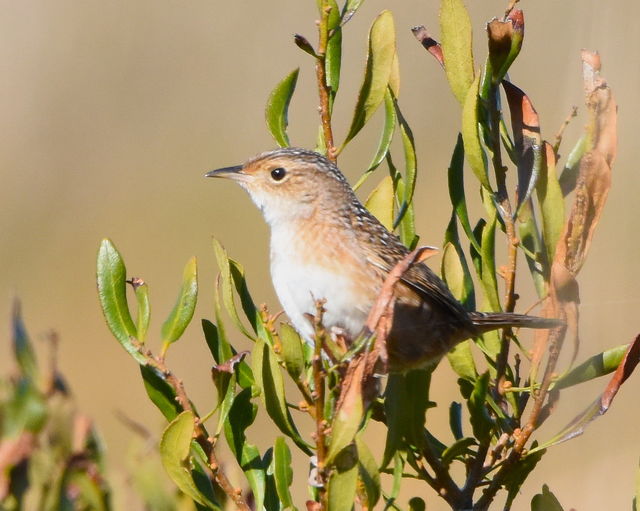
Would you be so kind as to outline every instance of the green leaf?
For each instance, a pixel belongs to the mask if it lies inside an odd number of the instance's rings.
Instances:
[[[471,437],[465,437],[457,440],[443,451],[442,456],[442,464],[447,467],[456,459],[463,458],[467,455],[473,455],[474,453],[470,449],[471,446],[477,445],[476,439]]]
[[[344,6],[341,22],[342,25],[346,24],[360,7],[365,0],[347,0]]]
[[[240,319],[235,303],[233,292],[235,282],[232,276],[231,261],[226,252],[218,240],[214,238],[213,243],[216,259],[221,273],[222,281],[222,297],[226,309],[237,328],[247,337],[252,340],[255,340],[255,335],[249,332]],[[255,312],[252,317],[248,317],[252,323],[252,327],[256,332],[256,320],[257,312]]]
[[[256,509],[262,509],[266,485],[266,470],[262,462],[258,448],[246,440],[245,430],[254,422],[258,407],[251,400],[251,388],[246,388],[237,395],[232,405],[228,419],[224,424],[224,430],[227,443],[244,473],[248,481],[256,500]]]
[[[393,230],[394,190],[394,185],[391,176],[387,175],[380,182],[365,201],[365,206],[389,231]]]
[[[448,256],[446,268],[443,261],[441,272],[445,281],[449,278],[453,281],[448,287],[454,286],[459,294],[454,296],[464,305],[467,310],[475,310],[475,292],[473,280],[459,237],[455,212],[452,212],[452,216],[445,232],[444,245],[450,244],[453,248],[460,267],[455,261],[454,254],[452,251]],[[460,278],[459,272],[460,268],[462,272],[462,281],[455,284],[456,278]],[[472,243],[472,249],[477,252],[474,245]],[[475,239],[475,233],[472,234]]]
[[[456,145],[453,153],[448,171],[448,185],[451,202],[456,215],[460,221],[462,227],[469,240],[478,251],[480,251],[480,246],[474,235],[470,224],[467,210],[464,186],[464,147],[462,135],[458,134]]]
[[[331,9],[328,22],[329,36],[326,49],[325,60],[326,83],[329,88],[330,110],[333,110],[333,103],[339,87],[342,55],[342,30],[340,26],[341,17],[339,8],[335,0],[329,0],[328,3]]]
[[[176,395],[174,390],[171,386],[165,379],[156,369],[149,366],[141,366],[140,369],[143,380],[144,386],[148,396],[168,421],[172,421],[182,410],[176,399]]]
[[[166,351],[166,347],[180,338],[193,317],[197,301],[198,286],[197,281],[197,262],[195,257],[191,257],[185,266],[183,274],[182,286],[177,300],[170,314],[163,324],[161,331],[161,335],[163,342],[163,351]]]
[[[217,391],[217,402],[216,409],[218,412],[218,424],[214,436],[217,438],[222,430],[225,421],[226,421],[235,397],[236,383],[236,375],[237,367],[247,353],[245,352],[241,355],[235,357],[221,365],[214,365],[212,368],[212,378]]]
[[[270,345],[260,336],[256,340],[252,355],[252,368],[256,384],[261,390],[261,395],[268,413],[278,428],[295,442],[305,453],[310,454],[311,452],[308,446],[301,437],[296,428],[290,415],[286,400],[284,384],[278,363]]]
[[[564,511],[561,505],[553,493],[549,489],[547,485],[545,484],[542,489],[542,493],[536,495],[532,498],[531,505],[531,511]]]
[[[579,384],[608,374],[616,370],[624,358],[630,344],[626,344],[605,351],[591,357],[581,364],[557,380],[552,387],[554,390],[558,390]]]
[[[400,225],[403,242],[412,247],[413,242],[416,238],[415,232],[413,199],[415,188],[417,172],[417,159],[413,134],[411,128],[401,112],[397,102],[394,97],[394,104],[398,121],[400,128],[405,164],[405,178],[402,183],[402,186],[397,188],[399,204],[398,213],[394,223],[394,228]],[[402,195],[399,194],[402,189]]]
[[[476,381],[472,392],[467,403],[470,414],[470,420],[474,435],[479,441],[484,441],[490,436],[493,425],[493,422],[489,414],[486,406],[486,402],[489,385],[489,373],[485,371]]]
[[[384,97],[385,117],[385,121],[376,153],[368,167],[353,188],[356,190],[362,185],[367,178],[384,160],[389,150],[395,129],[396,121],[397,117],[393,98],[391,92],[387,90]]]
[[[112,242],[108,239],[103,239],[100,246],[97,259],[97,281],[98,293],[103,313],[108,326],[112,333],[128,353],[141,365],[146,364],[146,358],[139,351],[131,341],[138,333],[131,317],[126,298],[126,270],[123,259]]]
[[[466,305],[470,302],[473,302],[473,284],[467,265],[461,257],[464,257],[461,250],[459,252],[451,242],[447,242],[444,248],[442,262],[442,277],[454,296],[462,303]],[[453,369],[459,376],[470,380],[475,381],[477,373],[474,360],[471,352],[470,341],[465,341],[457,345],[447,353],[447,357]],[[451,219],[455,222],[455,218]]]
[[[462,114],[462,136],[464,144],[464,149],[467,160],[472,170],[482,185],[482,186],[491,191],[488,175],[488,165],[486,155],[482,147],[479,130],[479,105],[478,88],[480,74],[469,88],[464,102]]]
[[[547,293],[546,284],[550,268],[546,254],[542,252],[544,249],[536,219],[533,213],[533,208],[531,198],[528,202],[523,203],[518,214],[518,233],[520,237],[520,247],[526,255],[527,262],[539,298],[544,298]]]
[[[215,504],[209,501],[198,489],[188,468],[190,448],[195,426],[195,415],[189,411],[184,411],[173,420],[164,431],[160,444],[160,453],[163,466],[169,476],[180,490],[198,503],[211,509],[216,509]]]
[[[345,140],[342,144],[342,148],[356,136],[382,102],[387,89],[396,51],[395,42],[395,29],[392,15],[389,10],[384,10],[374,21],[369,34],[369,48],[364,78],[361,86],[349,131]]]
[[[13,347],[14,355],[20,369],[22,375],[35,382],[37,381],[38,373],[37,362],[36,357],[22,318],[20,302],[15,299],[13,307],[13,315],[12,319],[13,325]]]
[[[547,252],[547,261],[553,261],[557,244],[561,236],[564,226],[564,199],[556,173],[555,164],[555,158],[553,154],[553,149],[549,144],[545,142],[546,156],[543,160],[542,170],[536,186],[536,190],[542,216],[542,221],[545,244]]]
[[[273,137],[280,147],[286,147],[290,145],[288,136],[286,131],[288,124],[288,108],[295,89],[300,68],[296,68],[283,79],[272,91],[268,99],[265,112],[265,117],[268,129]]]
[[[590,138],[586,132],[580,138],[567,157],[567,160],[559,179],[559,183],[561,187],[563,195],[565,197],[574,190],[576,185],[581,161],[583,156],[590,148]]]
[[[142,344],[144,343],[150,322],[150,307],[147,284],[141,279],[132,279],[133,286],[135,291],[136,299],[138,307],[136,327],[137,337],[138,341]]]
[[[380,498],[381,492],[380,474],[378,469],[378,465],[363,438],[362,431],[355,436],[355,442],[358,458],[358,463],[359,479],[364,490],[366,506],[369,509],[374,509],[377,503]]]
[[[422,498],[418,497],[413,497],[408,502],[410,511],[426,511],[426,504],[424,500]]]
[[[445,71],[451,88],[455,96],[461,104],[465,103],[469,89],[474,80],[474,64],[472,50],[472,32],[470,18],[462,0],[441,0],[440,13],[441,44],[445,63]]]
[[[481,271],[480,276],[487,303],[492,311],[499,311],[501,309],[496,276],[495,249],[495,235],[497,219],[497,214],[495,209],[485,193],[485,205],[490,204],[488,208],[490,212],[487,219],[487,223],[482,230],[481,237]]]
[[[429,405],[430,370],[412,370],[405,374],[394,373],[389,375],[388,381],[385,391],[384,404],[388,430],[383,459],[380,467],[385,468],[401,447],[404,439],[408,440],[413,445],[420,447],[425,442],[425,431],[424,427],[426,411]]]
[[[297,332],[288,324],[282,324],[279,334],[282,350],[281,354],[285,364],[287,371],[292,378],[297,379],[303,374],[305,368],[303,348],[301,339]]]
[[[354,447],[352,446],[342,450],[335,460],[335,470],[332,472],[327,485],[328,501],[329,503],[328,508],[332,511],[351,511],[354,507],[354,503],[356,499],[358,472],[357,454]]]
[[[36,383],[26,378],[21,378],[16,383],[13,392],[5,403],[3,403],[3,415],[2,432],[3,438],[15,438],[26,431],[32,433],[37,433],[44,427],[47,417],[47,406],[44,397],[36,387]]]
[[[459,440],[463,438],[462,419],[462,407],[461,403],[456,402],[452,402],[449,409],[449,422],[450,428],[455,439]]]
[[[293,504],[293,500],[290,491],[290,487],[293,480],[293,470],[291,466],[291,453],[284,437],[277,437],[274,446],[273,454],[274,468],[274,477],[278,496],[284,509],[297,509]]]
[[[508,493],[505,508],[509,509],[513,501],[520,493],[520,488],[530,474],[535,468],[546,451],[543,450],[526,456],[515,465],[512,468],[509,472],[505,474],[504,482],[504,486]],[[531,447],[536,447],[538,442],[534,441]]]
[[[467,269],[461,258],[462,253],[458,253],[457,248],[450,242],[446,242],[443,252],[441,271],[442,277],[455,298],[462,303],[465,304],[473,293],[473,283]]]
[[[349,389],[348,387],[338,409],[336,411],[331,426],[331,438],[326,458],[328,465],[337,456],[345,450],[353,441],[357,432],[360,428],[364,415],[364,404],[360,377],[354,376],[350,381]],[[361,374],[356,371],[356,375]]]

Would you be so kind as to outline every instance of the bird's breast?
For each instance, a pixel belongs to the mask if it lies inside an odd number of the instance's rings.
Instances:
[[[320,233],[302,229],[288,228],[290,229],[272,229],[271,248],[271,270],[274,287],[280,301],[294,327],[307,341],[312,341],[314,334],[313,326],[307,315],[315,316],[317,300],[325,300],[323,322],[325,328],[339,327],[345,330],[352,337],[358,336],[363,327],[370,309],[379,290],[379,285],[373,277],[366,261],[358,247],[347,237],[340,238],[340,233]]]

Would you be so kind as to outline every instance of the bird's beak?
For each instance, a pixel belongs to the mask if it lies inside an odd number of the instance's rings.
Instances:
[[[224,178],[228,178],[237,180],[243,176],[241,172],[243,168],[242,164],[241,165],[234,166],[217,169],[208,172],[204,175],[205,177]]]

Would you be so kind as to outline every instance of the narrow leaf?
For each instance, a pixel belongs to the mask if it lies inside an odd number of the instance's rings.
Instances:
[[[350,128],[342,147],[355,137],[383,101],[389,80],[396,51],[395,42],[395,30],[393,18],[390,11],[384,10],[374,21],[369,34],[369,48],[364,78],[359,93]]]
[[[591,357],[557,380],[553,385],[553,389],[558,390],[572,386],[603,376],[612,372],[618,368],[630,346],[631,345],[627,344],[610,349]]]
[[[108,326],[112,333],[124,348],[139,364],[146,365],[146,359],[133,344],[131,340],[137,335],[137,330],[129,312],[126,295],[126,270],[123,259],[112,242],[108,239],[103,239],[100,246],[97,259],[97,287],[102,310]]]
[[[195,257],[192,257],[185,266],[183,273],[182,287],[175,305],[167,319],[162,326],[161,334],[164,345],[168,345],[179,339],[192,319],[197,301],[198,286],[197,281],[197,262]]]
[[[519,88],[504,79],[502,83],[508,101],[514,138],[515,150],[518,159],[517,163],[518,183],[517,187],[518,201],[516,209],[516,215],[522,204],[526,202],[535,188],[540,172],[543,157],[540,130],[539,117],[529,97]]]
[[[280,329],[279,336],[281,343],[282,355],[287,371],[292,378],[297,379],[303,374],[305,368],[302,341],[298,333],[289,324],[283,324]]]
[[[277,437],[275,442],[273,451],[274,471],[274,477],[278,496],[284,509],[296,509],[293,504],[293,500],[290,491],[290,487],[293,480],[293,470],[291,466],[291,453],[284,437]]]
[[[451,88],[455,96],[461,104],[465,103],[469,89],[474,80],[474,66],[472,50],[472,33],[470,17],[462,0],[441,0],[440,13],[441,42],[445,65],[445,71]]]
[[[344,6],[341,22],[341,26],[347,23],[357,11],[364,1],[365,0],[347,0]]]
[[[288,108],[295,89],[300,68],[296,68],[283,79],[272,91],[268,99],[265,112],[265,117],[268,129],[273,137],[280,147],[285,147],[289,146],[289,139],[286,131],[288,124]]]
[[[328,495],[328,508],[332,511],[351,511],[354,507],[354,503],[356,498],[358,475],[357,453],[355,452],[355,448],[351,447],[342,451],[335,461],[336,468],[331,474],[329,480],[327,489]]]
[[[403,186],[403,194],[398,196],[400,203],[397,216],[394,222],[394,227],[400,225],[402,234],[405,239],[409,238],[413,240],[415,237],[414,213],[413,200],[415,189],[417,173],[417,158],[414,137],[411,129],[400,109],[397,101],[394,97],[394,103],[402,140],[403,150],[405,162],[405,170]]]
[[[154,368],[144,365],[140,369],[145,389],[150,399],[156,406],[168,421],[173,421],[182,410],[176,399],[176,395],[174,390],[161,374]]]
[[[251,388],[246,388],[239,393],[234,400],[227,420],[224,424],[225,437],[231,451],[242,469],[256,500],[256,509],[262,509],[266,485],[266,472],[258,448],[254,445],[248,442],[245,433],[247,428],[253,424],[257,411],[257,406],[251,400]]]
[[[531,511],[564,511],[561,505],[553,493],[549,489],[547,485],[545,484],[542,489],[542,493],[534,495],[531,502]]]
[[[381,491],[380,482],[380,475],[377,464],[371,452],[362,437],[362,433],[358,433],[355,438],[356,447],[358,456],[358,460],[359,480],[365,492],[359,492],[364,494],[367,509],[375,509],[375,506],[380,498]]]
[[[37,375],[38,371],[36,357],[24,324],[21,312],[21,306],[19,301],[15,299],[13,307],[13,349],[15,358],[22,374],[32,381],[37,382]]]
[[[349,365],[349,371],[345,377],[341,396],[331,426],[331,438],[325,462],[330,463],[332,459],[340,453],[354,440],[355,436],[359,429],[364,415],[364,403],[362,393],[362,377],[365,364],[361,363],[354,368]]]
[[[449,193],[452,205],[457,216],[466,235],[477,250],[480,251],[480,246],[473,233],[468,216],[464,186],[464,148],[462,135],[458,134],[456,145],[453,153],[448,171],[448,183]]]
[[[370,212],[389,230],[393,230],[394,210],[394,187],[392,177],[387,175],[380,182],[365,201],[365,205]]]
[[[169,424],[163,433],[160,445],[160,452],[162,463],[169,476],[180,490],[198,503],[211,509],[217,508],[198,490],[189,469],[184,466],[188,461],[190,448],[195,426],[195,415],[189,411],[184,411]]]
[[[486,372],[478,378],[474,386],[473,391],[467,403],[470,414],[470,420],[474,435],[478,440],[482,441],[488,438],[491,433],[493,422],[488,412],[486,405],[486,401],[489,383],[489,373]]]
[[[570,439],[582,434],[587,426],[594,420],[603,415],[607,412],[620,387],[632,373],[640,360],[640,335],[638,335],[633,342],[629,345],[621,362],[604,391],[589,407],[576,417],[564,428],[550,440],[539,446],[536,450],[543,449]]]
[[[465,153],[468,162],[472,170],[482,185],[482,186],[491,191],[488,175],[488,167],[486,155],[482,146],[479,131],[479,105],[478,88],[480,75],[478,75],[472,85],[468,88],[468,92],[463,104],[462,119],[462,135]]]
[[[360,178],[354,187],[354,191],[358,189],[369,175],[383,162],[389,150],[395,129],[396,121],[396,113],[393,98],[389,90],[387,90],[384,97],[385,117],[385,121],[376,153],[364,174]]]
[[[249,339],[254,340],[255,336],[245,327],[238,314],[233,294],[234,280],[232,276],[231,265],[231,261],[226,251],[217,239],[213,238],[213,242],[215,255],[221,273],[222,281],[222,296],[226,309],[237,328]],[[249,319],[255,321],[255,317]]]
[[[150,322],[150,307],[147,284],[141,279],[137,278],[132,278],[131,282],[135,292],[137,304],[138,305],[136,326],[137,338],[140,343],[144,343]]]
[[[310,454],[310,450],[298,432],[290,415],[285,396],[285,389],[280,368],[271,348],[260,335],[256,341],[252,354],[252,366],[254,378],[261,391],[261,395],[268,413],[278,428],[295,442],[305,453]]]

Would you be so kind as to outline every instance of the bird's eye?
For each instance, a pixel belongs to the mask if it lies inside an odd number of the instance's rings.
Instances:
[[[286,171],[283,167],[279,167],[272,170],[271,171],[271,176],[273,180],[278,181],[282,180],[285,176],[286,175]]]

